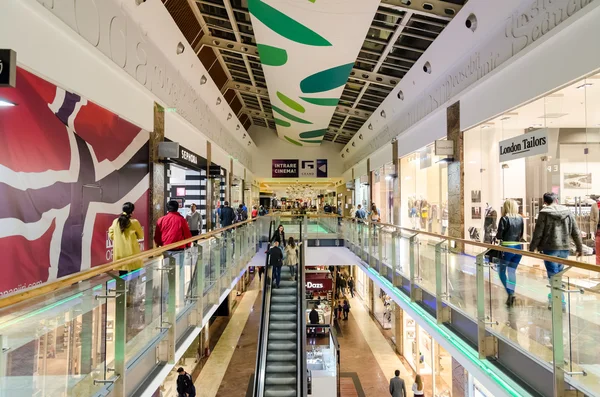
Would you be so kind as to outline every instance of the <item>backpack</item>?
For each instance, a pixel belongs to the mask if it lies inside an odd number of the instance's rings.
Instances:
[[[247,220],[247,215],[246,211],[243,210],[238,208],[236,211],[235,218],[235,222],[241,222]]]

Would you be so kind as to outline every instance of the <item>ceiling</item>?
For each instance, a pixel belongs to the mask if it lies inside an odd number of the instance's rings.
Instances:
[[[387,96],[411,67],[438,36],[467,0],[383,0],[378,5],[369,27],[342,91],[339,102],[335,108],[327,126],[323,140],[346,144]],[[271,98],[277,98],[276,92],[270,93],[258,52],[254,29],[248,8],[248,0],[162,0],[165,6],[189,43],[193,48],[230,105],[246,129],[253,125],[276,129]],[[304,2],[308,4],[325,0],[280,0],[282,5]]]

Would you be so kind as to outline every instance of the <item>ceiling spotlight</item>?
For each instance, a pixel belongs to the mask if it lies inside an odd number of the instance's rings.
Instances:
[[[346,148],[346,152],[349,153],[349,148]]]
[[[248,146],[250,146],[252,142],[250,140],[248,143]]]
[[[398,99],[403,100],[404,100],[404,95],[402,91],[400,90],[397,95]]]
[[[363,139],[363,135],[361,134],[359,134],[359,139],[362,140]]]
[[[380,113],[381,117],[386,118],[386,114],[384,110],[383,109]]]
[[[239,130],[240,129],[240,125],[239,124],[236,126],[236,130]]]
[[[352,142],[352,146],[355,147],[355,142]]]
[[[244,140],[246,136],[246,135],[244,132],[243,137]]]
[[[232,118],[232,114],[230,112],[227,117],[227,120],[230,120]]]
[[[178,55],[183,53],[185,49],[185,45],[184,47],[183,43],[179,42],[177,46],[177,50],[176,51]]]
[[[368,128],[369,130],[373,130],[373,127],[371,123],[368,125]]]
[[[135,2],[138,6],[145,2],[147,0],[136,0]]]
[[[592,84],[594,83],[589,83],[587,82],[583,84],[576,87],[576,89],[580,89],[594,85]]]
[[[216,105],[220,105],[221,103],[221,99],[219,96],[216,101]]]
[[[200,80],[200,84],[203,85],[207,82],[207,77],[204,75],[202,75]]]
[[[16,104],[0,98],[0,107],[11,107],[16,106]]]

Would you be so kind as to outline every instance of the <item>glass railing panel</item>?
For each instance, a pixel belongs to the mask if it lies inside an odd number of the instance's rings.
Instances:
[[[416,241],[417,249],[415,273],[415,282],[418,286],[434,296],[436,295],[436,246],[442,242],[441,238],[419,234]]]
[[[446,272],[448,279],[448,284],[450,289],[448,303],[468,316],[477,319],[477,309],[475,305],[477,301],[477,291],[475,282],[476,270],[476,256],[462,252],[459,248],[455,248],[451,245],[447,258]],[[470,246],[468,247],[475,255],[486,251],[478,247]]]
[[[106,369],[107,355],[115,354],[110,350],[108,338],[109,333],[107,315],[113,309],[114,299],[96,299],[97,296],[106,294],[108,277],[104,276],[48,295],[48,303],[41,300],[17,305],[1,312],[0,336],[3,352],[2,363],[3,375],[0,379],[3,395],[36,395],[53,396],[76,395],[93,395],[105,387],[101,384],[96,384],[93,380],[104,380],[112,376]]]
[[[564,273],[563,278],[565,305],[563,312],[564,356],[566,365],[565,370],[571,374],[569,382],[575,382],[594,394],[600,394],[600,354],[598,354],[598,342],[600,338],[600,271],[596,272],[582,269],[570,268]]]

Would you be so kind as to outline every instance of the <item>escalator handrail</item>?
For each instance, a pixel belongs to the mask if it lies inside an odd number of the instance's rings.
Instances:
[[[297,396],[304,397],[307,395],[306,351],[306,315],[305,270],[305,243],[303,240],[303,224],[304,216],[300,220],[300,232],[299,239],[301,243],[299,247],[299,253],[297,273],[298,284],[297,293],[298,310],[297,323]]]
[[[267,244],[267,251],[266,255],[264,276],[262,289],[263,293],[261,307],[261,314],[260,323],[257,346],[257,353],[255,365],[255,369],[253,389],[253,397],[262,397],[264,393],[264,388],[266,369],[266,365],[268,329],[269,325],[270,305],[272,268],[269,266],[269,258],[270,240]],[[274,224],[274,220],[271,220],[269,227],[269,241]]]

